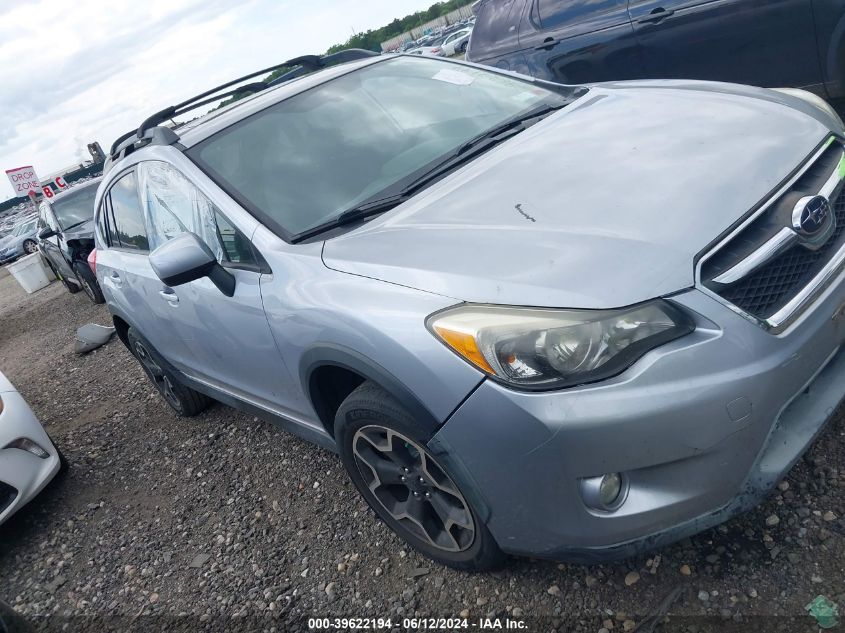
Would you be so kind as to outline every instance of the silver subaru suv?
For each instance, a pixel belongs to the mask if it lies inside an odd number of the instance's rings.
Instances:
[[[155,114],[115,142],[96,200],[96,272],[118,333],[171,407],[182,416],[196,415],[214,400],[254,413],[339,454],[352,481],[378,516],[414,548],[442,564],[465,570],[490,569],[510,554],[587,561],[629,556],[699,532],[755,505],[810,445],[845,393],[845,217],[843,124],[828,104],[808,92],[689,81],[646,81],[567,87],[465,62],[400,55],[375,56],[355,50],[286,61],[280,79],[243,84],[264,69]],[[252,95],[175,128],[163,123],[230,94]]]

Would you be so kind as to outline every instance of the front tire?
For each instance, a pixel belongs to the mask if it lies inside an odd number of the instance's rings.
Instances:
[[[103,304],[105,300],[95,275],[86,262],[76,261],[72,264],[75,275],[82,285],[82,289],[91,301],[95,304]]]
[[[504,562],[504,556],[487,528],[445,469],[418,438],[417,426],[413,418],[400,404],[378,385],[367,381],[354,390],[340,406],[335,419],[335,436],[342,461],[355,486],[378,516],[399,536],[423,555],[441,564],[464,571],[484,571],[499,568]]]
[[[179,381],[178,377],[169,370],[156,351],[144,340],[139,336],[135,329],[130,327],[127,333],[130,350],[139,362],[150,380],[168,404],[179,417],[194,417],[210,406],[211,401],[207,396],[185,386]]]
[[[26,239],[23,243],[22,247],[26,255],[32,254],[38,251],[38,247],[36,242],[30,239]]]

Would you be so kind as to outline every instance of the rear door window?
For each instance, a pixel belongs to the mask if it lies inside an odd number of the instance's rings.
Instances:
[[[622,0],[536,0],[536,14],[535,18],[542,30],[556,29],[571,24],[577,23],[588,18],[607,12],[626,7],[626,2]]]
[[[510,52],[516,49],[517,44],[518,26],[524,4],[534,0],[483,0],[477,10],[477,19],[472,35],[470,47],[473,60],[486,58],[496,53]]]
[[[133,171],[119,178],[109,191],[112,212],[110,220],[110,240],[113,246],[118,246],[122,248],[147,252],[149,248],[149,242],[137,190],[137,178]]]

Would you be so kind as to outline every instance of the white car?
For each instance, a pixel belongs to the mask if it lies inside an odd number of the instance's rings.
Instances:
[[[465,53],[467,49],[469,40],[472,32],[472,28],[465,28],[448,35],[441,46],[441,56],[451,57],[459,53]]]
[[[61,459],[57,450],[26,402],[4,375],[0,372],[0,524],[33,498],[50,482],[60,469]]]

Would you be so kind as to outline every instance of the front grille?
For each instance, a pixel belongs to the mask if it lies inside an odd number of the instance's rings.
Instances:
[[[1,481],[0,482],[0,513],[10,506],[18,495],[18,491],[13,487]]]
[[[714,280],[753,253],[782,229],[791,225],[791,209],[800,197],[817,194],[839,166],[843,145],[838,141],[831,144],[795,182],[760,215],[703,262],[701,272],[702,284],[746,313],[763,320],[772,316],[805,288],[838,251],[845,246],[845,188],[840,187],[829,200],[836,220],[836,229],[826,243],[817,250],[813,251],[800,244],[795,244],[746,276],[729,285],[720,284]]]
[[[834,254],[843,246],[843,229],[845,229],[845,196],[841,193],[832,205],[837,224],[834,234],[824,246],[815,252],[797,244],[746,277],[719,293],[725,299],[748,313],[761,318],[769,317],[782,307],[821,270],[830,258]]]

